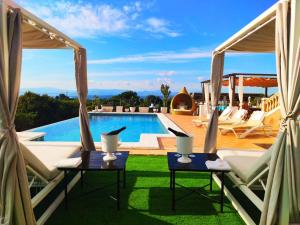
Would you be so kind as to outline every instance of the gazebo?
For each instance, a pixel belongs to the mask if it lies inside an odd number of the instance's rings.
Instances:
[[[0,20],[0,122],[0,180],[1,184],[0,201],[0,224],[17,225],[22,224],[31,225],[36,224],[32,208],[25,166],[23,158],[16,133],[14,122],[17,106],[19,94],[21,72],[22,56],[22,49],[67,49],[74,50],[75,76],[78,95],[80,106],[79,111],[82,148],[86,150],[94,150],[95,148],[89,128],[89,121],[86,107],[87,83],[86,50],[79,44],[56,29],[24,9],[10,0],[2,0],[0,3],[0,9],[1,13]]]
[[[283,225],[300,223],[300,129],[297,121],[300,111],[300,28],[299,24],[300,18],[300,0],[281,0],[274,5],[214,50],[212,57],[211,86],[211,99],[213,111],[211,115],[206,135],[204,149],[205,152],[216,152],[216,141],[218,126],[218,119],[217,104],[220,94],[222,83],[225,53],[236,52],[253,52],[257,53],[266,52],[274,52],[276,56],[276,64],[281,113],[283,118],[278,135],[272,147],[272,153],[261,213],[260,221],[260,225],[269,225],[278,224]],[[249,219],[249,217],[245,216],[243,217]]]
[[[276,74],[251,73],[233,73],[229,74],[223,75],[222,80],[222,86],[228,87],[229,105],[231,106],[234,104],[235,100],[235,94],[236,86],[238,89],[238,93],[239,103],[241,106],[243,102],[244,92],[244,87],[263,88],[264,90],[264,97],[268,97],[268,88],[277,87],[278,87],[278,84]],[[202,91],[202,95],[205,97],[207,94],[209,97],[209,88],[205,88],[205,86],[210,85],[211,80],[206,80],[201,82]]]

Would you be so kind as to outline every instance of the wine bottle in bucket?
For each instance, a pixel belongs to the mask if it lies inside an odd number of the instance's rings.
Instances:
[[[109,133],[102,133],[101,137],[102,143],[102,148],[103,152],[106,152],[106,154],[103,158],[104,161],[109,161],[114,160],[117,158],[114,153],[115,151],[116,153],[119,141],[119,135],[122,131],[126,129],[126,127],[122,127],[122,128],[108,132]]]
[[[176,135],[176,143],[177,153],[181,154],[181,156],[182,157],[178,158],[178,162],[183,163],[189,163],[192,161],[191,158],[187,157],[192,153],[193,145],[193,136],[190,136],[182,132],[177,131],[171,128],[169,128],[167,129]]]

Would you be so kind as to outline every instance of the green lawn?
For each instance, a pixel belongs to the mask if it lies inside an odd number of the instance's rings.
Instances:
[[[79,182],[71,192],[69,196],[69,209],[65,210],[63,203],[59,207],[47,222],[48,225],[97,225],[103,224],[107,225],[169,225],[173,224],[184,225],[227,224],[225,225],[245,224],[227,200],[224,209],[224,213],[220,213],[220,206],[216,203],[194,194],[178,202],[176,208],[175,212],[171,211],[171,193],[169,189],[169,172],[167,168],[167,160],[165,156],[130,156],[127,163],[127,189],[121,189],[121,211],[117,211],[115,202],[107,196],[115,192],[115,185],[107,187],[100,191],[93,192],[88,195],[83,195],[83,193],[97,187],[101,187],[114,182],[117,175],[113,172],[90,172],[85,177],[86,184],[82,190]],[[209,183],[209,175],[204,173],[178,173],[176,176],[176,182],[188,187],[199,187]],[[219,199],[219,189],[215,183],[213,192],[209,195],[214,198]],[[186,189],[177,187],[176,192],[178,198],[188,193]]]

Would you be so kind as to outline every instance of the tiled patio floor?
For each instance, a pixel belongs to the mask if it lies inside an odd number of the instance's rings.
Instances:
[[[258,130],[253,133],[246,138],[242,139],[236,138],[233,133],[229,132],[228,134],[224,135],[218,134],[217,148],[234,148],[243,149],[258,150],[262,150],[267,148],[274,142],[277,131],[273,132],[271,137],[264,135],[263,130]],[[197,127],[192,124],[192,119],[197,117],[190,116],[174,115],[166,115],[175,123],[186,132],[194,135],[194,152],[203,152],[203,149],[206,129],[202,127]],[[160,150],[152,150],[140,149],[130,150],[130,154],[142,154],[146,155],[150,154],[153,155],[164,155],[168,151],[176,151],[176,142],[175,138],[159,138]]]

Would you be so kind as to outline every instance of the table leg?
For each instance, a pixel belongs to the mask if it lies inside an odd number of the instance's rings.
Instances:
[[[83,188],[83,172],[84,171],[80,170],[80,176],[81,188]]]
[[[120,170],[117,170],[117,210],[120,210]]]
[[[172,184],[173,180],[172,182],[173,177],[172,170],[170,170],[170,190],[172,190],[173,182]]]
[[[65,209],[68,209],[68,187],[67,176],[67,172],[68,171],[64,170],[64,187],[65,201]]]
[[[221,212],[223,213],[224,198],[224,172],[222,172],[221,175],[221,203],[220,201],[221,205]]]
[[[175,170],[173,170],[172,173],[172,210],[175,210]]]
[[[211,172],[210,175],[210,192],[212,192],[212,184],[213,178],[212,180],[213,174],[213,172]]]
[[[123,173],[123,187],[125,190],[126,186],[126,168],[124,168]]]

